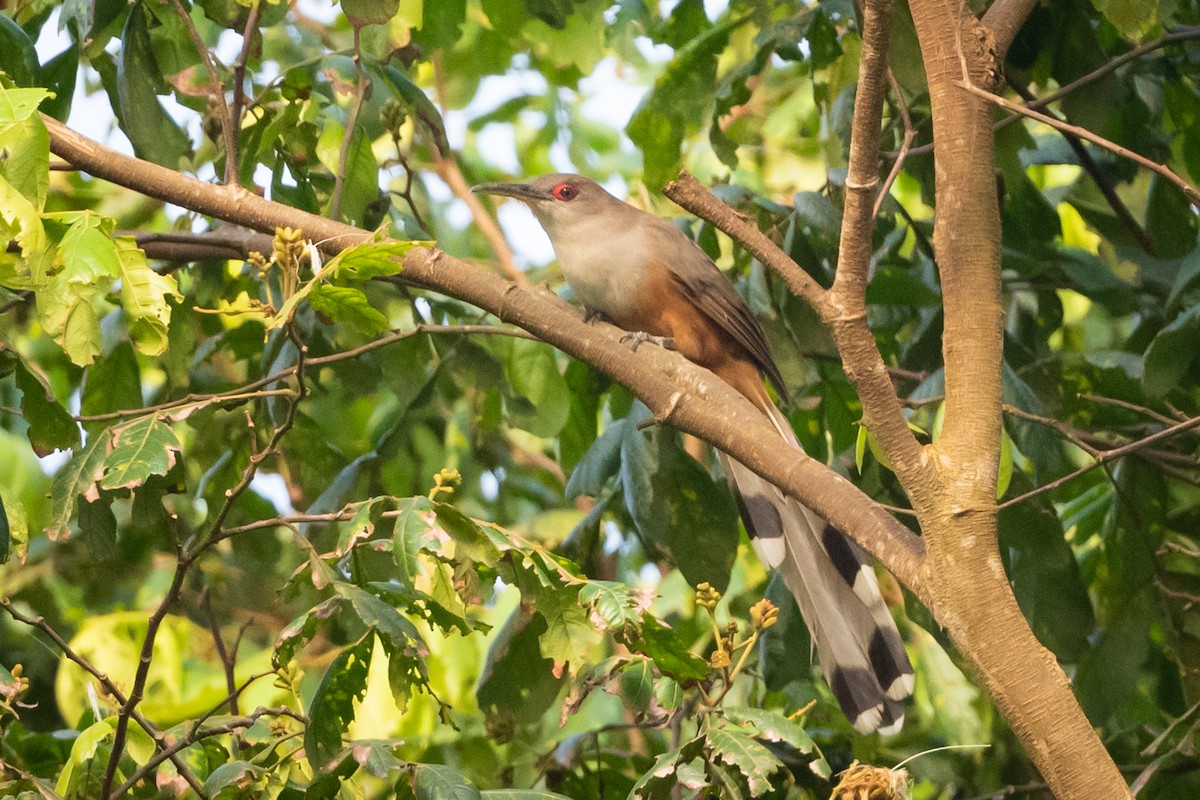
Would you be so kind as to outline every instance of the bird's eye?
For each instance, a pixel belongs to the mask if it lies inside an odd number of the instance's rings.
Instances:
[[[557,199],[561,201],[569,201],[575,198],[578,194],[578,190],[569,183],[564,182],[558,184],[552,189],[551,194]]]

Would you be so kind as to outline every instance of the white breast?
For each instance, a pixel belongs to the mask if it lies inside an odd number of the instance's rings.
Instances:
[[[644,275],[645,236],[641,226],[616,230],[593,218],[558,226],[552,241],[565,277],[578,299],[585,305],[614,319],[624,316],[631,308]]]

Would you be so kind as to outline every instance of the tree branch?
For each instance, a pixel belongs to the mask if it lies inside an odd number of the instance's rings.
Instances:
[[[762,414],[739,393],[674,352],[645,347],[633,354],[620,339],[623,332],[611,325],[585,325],[579,313],[547,289],[524,288],[433,249],[417,247],[404,257],[402,281],[456,297],[483,309],[603,371],[635,392],[662,419],[714,444],[839,527],[880,558],[884,565],[920,596],[925,596],[920,571],[923,544],[918,538],[844,478],[798,451],[794,459],[779,459],[779,438]],[[207,184],[159,166],[114,152],[76,133],[55,120],[42,117],[51,135],[53,151],[79,168],[142,193],[211,216],[266,232],[282,227],[302,228],[325,252],[336,253],[344,247],[371,240],[371,233],[267,200],[237,186]]]
[[[997,0],[987,9],[982,18],[982,24],[991,30],[997,60],[1003,62],[1008,50],[1022,26],[1040,0]]]

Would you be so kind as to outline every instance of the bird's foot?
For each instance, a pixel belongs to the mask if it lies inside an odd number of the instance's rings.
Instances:
[[[631,350],[635,352],[641,344],[649,342],[668,350],[677,350],[675,339],[671,337],[656,336],[643,331],[635,331],[633,332],[628,332],[621,337],[620,342],[632,341]]]
[[[598,320],[600,321],[611,322],[611,321],[602,311],[585,306],[583,320],[585,324],[590,324]]]

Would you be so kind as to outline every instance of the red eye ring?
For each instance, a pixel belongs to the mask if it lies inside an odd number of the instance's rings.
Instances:
[[[578,196],[578,189],[573,186],[570,183],[564,182],[556,185],[551,191],[552,196],[556,199],[562,201],[569,201]]]

